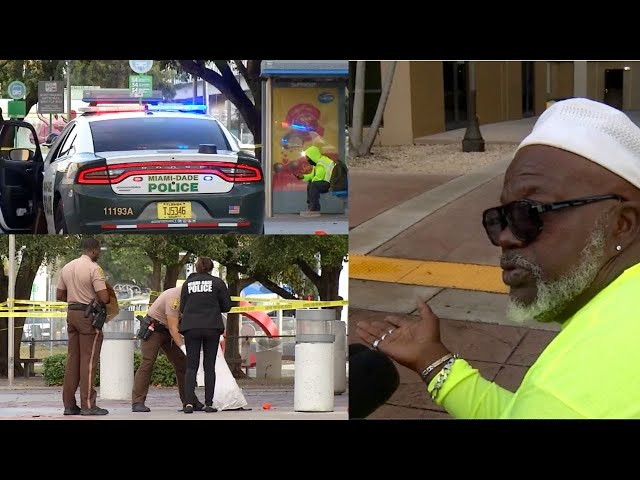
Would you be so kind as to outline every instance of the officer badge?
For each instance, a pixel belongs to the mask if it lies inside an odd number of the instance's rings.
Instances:
[[[172,310],[177,310],[179,306],[179,299],[174,299],[171,304],[171,306]]]

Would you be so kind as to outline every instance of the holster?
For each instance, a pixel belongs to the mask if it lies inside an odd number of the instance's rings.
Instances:
[[[143,340],[147,340],[153,333],[155,329],[155,324],[154,326],[155,321],[147,315],[143,317],[138,317],[140,323],[140,327],[137,333],[137,338]]]
[[[89,304],[85,310],[84,317],[90,319],[92,325],[99,330],[102,329],[106,320],[107,314],[106,306],[100,304],[94,300]]]

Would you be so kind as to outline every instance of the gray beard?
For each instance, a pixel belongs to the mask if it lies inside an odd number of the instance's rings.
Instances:
[[[563,323],[566,319],[558,317],[568,306],[592,284],[603,264],[605,240],[605,229],[604,218],[600,218],[596,225],[586,245],[582,250],[579,263],[570,271],[558,279],[550,281],[544,279],[541,267],[529,261],[519,254],[507,257],[518,267],[531,271],[536,281],[537,294],[535,299],[531,304],[527,305],[510,297],[506,312],[507,319],[513,322],[521,324],[528,320],[535,320],[541,322],[548,322],[557,321]]]

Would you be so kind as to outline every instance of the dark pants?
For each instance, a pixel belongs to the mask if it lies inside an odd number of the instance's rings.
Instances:
[[[156,327],[156,329],[147,340],[141,340],[141,349],[142,359],[139,367],[135,374],[132,395],[132,404],[139,403],[145,403],[149,388],[154,365],[160,349],[162,349],[173,366],[176,376],[180,398],[183,405],[185,404],[184,386],[184,382],[186,371],[186,357],[177,345],[173,342],[168,329],[161,327]]]
[[[84,409],[92,408],[96,406],[95,378],[103,339],[103,333],[91,325],[91,318],[84,318],[84,312],[77,310],[68,310],[67,317],[68,351],[63,384],[63,403],[66,410],[77,406],[75,393],[80,386],[80,407]]]
[[[329,191],[330,183],[326,181],[317,181],[313,182],[309,182],[307,188],[307,201],[308,207],[310,211],[320,211],[320,194],[325,193]]]
[[[195,391],[197,384],[196,379],[200,361],[200,352],[202,348],[204,357],[203,362],[205,385],[205,406],[212,406],[213,402],[215,383],[216,378],[215,371],[215,364],[220,335],[222,334],[222,329],[212,329],[196,328],[184,332],[184,337],[187,354],[187,365],[185,379],[185,390],[186,404],[196,405],[198,403]]]

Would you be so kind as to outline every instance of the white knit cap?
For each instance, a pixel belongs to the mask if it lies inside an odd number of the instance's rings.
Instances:
[[[531,133],[521,142],[516,151],[528,145],[548,145],[574,153],[602,166],[640,188],[640,129],[621,111],[605,104],[584,98],[573,98],[555,103],[542,114],[535,124]]]

